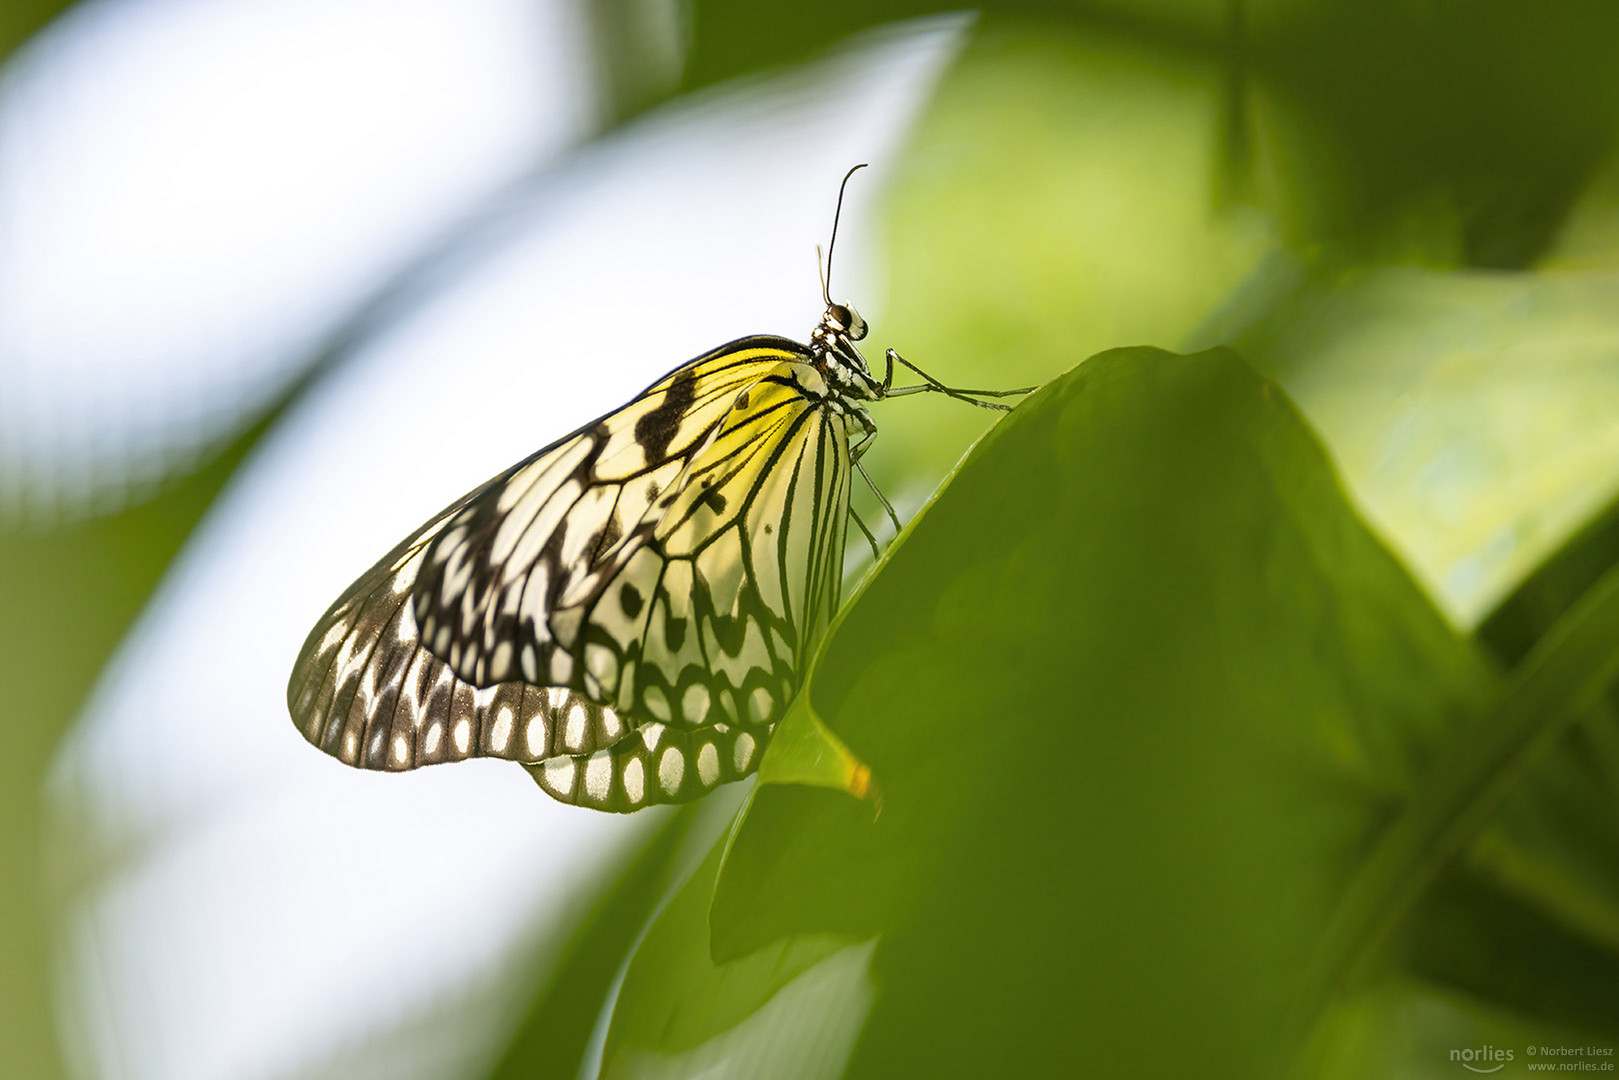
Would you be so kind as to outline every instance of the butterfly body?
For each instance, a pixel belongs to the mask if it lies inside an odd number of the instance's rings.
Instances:
[[[831,303],[807,345],[771,335],[738,339],[680,366],[622,407],[544,448],[447,507],[354,583],[325,614],[304,643],[288,687],[289,710],[306,739],[352,766],[398,771],[477,755],[520,761],[555,798],[600,809],[627,811],[656,803],[684,801],[751,772],[837,608],[853,463],[875,430],[865,405],[885,395],[855,346],[866,326],[852,309]]]

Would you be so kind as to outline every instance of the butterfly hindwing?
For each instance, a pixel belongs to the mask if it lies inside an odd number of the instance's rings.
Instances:
[[[525,766],[544,790],[561,801],[597,809],[625,812],[660,803],[684,802],[710,792],[716,785],[740,779],[752,772],[771,729],[747,729],[721,724],[686,729],[650,722],[606,749],[587,755],[560,756]]]
[[[430,542],[459,509],[459,503],[440,514],[355,583],[323,617],[305,642],[288,688],[288,707],[306,739],[350,765],[396,771],[479,755],[529,762],[557,754],[590,752],[620,739],[629,729],[616,713],[567,688],[547,688],[514,681],[480,689],[461,679],[420,641],[410,597]]]

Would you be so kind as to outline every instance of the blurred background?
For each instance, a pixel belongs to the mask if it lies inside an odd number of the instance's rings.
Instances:
[[[889,345],[958,385],[1044,383],[1098,350],[1135,344],[1187,351],[1227,343],[1285,389],[1325,444],[1351,500],[1452,630],[1508,669],[1612,558],[1619,474],[1619,85],[1610,62],[1619,9],[1598,0],[1527,6],[1500,0],[1027,0],[969,12],[913,1],[763,5],[724,0],[10,0],[0,14],[0,716],[0,1076],[159,1078],[536,1075],[536,1059],[571,1077],[600,1050],[613,993],[646,922],[727,828],[739,791],[687,813],[607,819],[548,804],[520,770],[489,761],[401,776],[363,776],[311,752],[286,721],[284,682],[307,627],[354,576],[447,501],[699,352],[749,332],[805,337],[821,311],[814,247],[826,243],[839,179],[856,162],[832,290],[868,317],[874,356]],[[1375,1074],[1455,1075],[1436,1047],[1515,1037],[1544,1014],[1448,954],[1413,984],[1335,1023],[1364,1029]],[[1497,836],[1495,872],[1520,872],[1517,899],[1578,928],[1561,967],[1603,985],[1619,933],[1613,788],[1575,808],[1584,841],[1525,853]],[[892,404],[868,465],[908,519],[988,424],[988,413]],[[1591,1008],[1572,1030],[1613,1032],[1611,1007]],[[1523,836],[1561,820],[1524,809]]]

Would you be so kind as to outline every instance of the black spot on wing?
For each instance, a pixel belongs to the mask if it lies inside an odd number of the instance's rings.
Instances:
[[[681,418],[695,401],[697,376],[693,367],[689,366],[676,373],[661,403],[638,419],[634,431],[635,438],[644,449],[648,462],[664,460],[670,443],[678,430]]]
[[[623,534],[622,528],[615,513],[609,516],[598,541],[594,546],[594,553],[591,560],[593,564],[620,540]]]

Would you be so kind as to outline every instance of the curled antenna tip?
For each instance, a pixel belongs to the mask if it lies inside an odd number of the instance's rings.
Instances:
[[[868,163],[859,163],[850,168],[844,177],[840,187],[831,238],[828,245],[823,278],[823,296],[830,308],[832,303],[829,290],[832,266],[832,260],[843,199],[848,182],[855,172],[863,168],[868,167]]]

